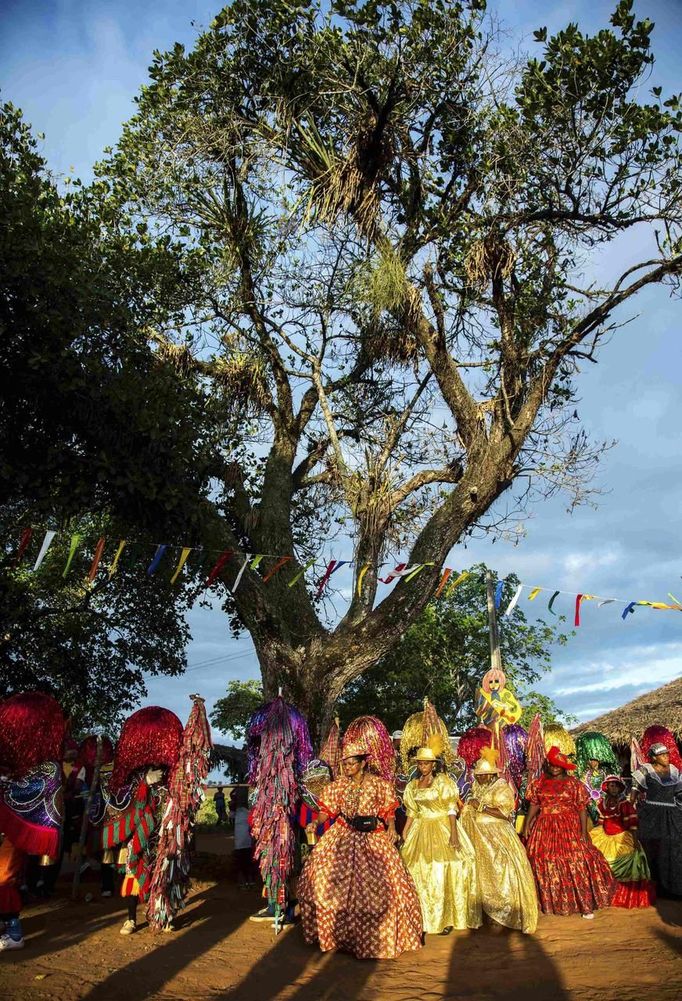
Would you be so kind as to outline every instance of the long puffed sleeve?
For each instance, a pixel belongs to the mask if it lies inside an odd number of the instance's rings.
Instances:
[[[416,780],[412,779],[408,784],[405,789],[403,796],[403,802],[408,818],[414,819],[419,815],[420,809],[414,792],[416,783]]]
[[[462,804],[456,784],[448,775],[442,774],[437,777],[442,808],[449,815],[458,815]]]

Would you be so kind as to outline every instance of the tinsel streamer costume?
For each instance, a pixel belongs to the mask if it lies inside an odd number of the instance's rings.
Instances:
[[[480,927],[482,922],[481,899],[474,848],[468,835],[460,826],[458,832],[459,848],[450,846],[450,814],[458,815],[461,803],[456,783],[446,774],[440,773],[435,775],[430,786],[421,789],[418,778],[411,779],[405,791],[404,800],[408,819],[412,820],[401,852],[403,860],[416,886],[421,906],[424,931],[429,934],[439,934],[446,928],[464,929]]]
[[[648,907],[655,902],[655,886],[650,877],[650,871],[646,856],[637,838],[637,811],[625,796],[625,783],[618,775],[609,775],[604,782],[601,797],[597,804],[599,823],[589,832],[592,842],[605,857],[618,884],[618,888],[610,906],[632,909]],[[608,783],[617,783],[621,791],[615,796],[609,795]]]
[[[633,789],[641,795],[638,805],[639,838],[647,856],[653,878],[661,889],[671,894],[682,895],[682,771],[671,762],[667,775],[661,775],[648,763],[644,763],[632,775]]]
[[[590,841],[583,838],[580,820],[580,810],[586,809],[589,797],[583,784],[573,776],[551,778],[545,774],[530,783],[527,792],[528,801],[539,806],[540,810],[526,843],[527,853],[535,876],[542,912],[561,915],[576,914],[590,914],[596,909],[608,907],[616,890],[616,885],[606,860]]]
[[[373,716],[361,716],[353,720],[349,725],[344,736],[344,745],[354,743],[360,743],[366,748],[369,755],[372,771],[390,783],[394,783],[396,767],[396,756],[391,736],[382,721]]]
[[[338,778],[341,773],[341,734],[339,720],[336,717],[322,745],[319,758],[328,764],[333,779]]]
[[[682,759],[674,737],[669,729],[660,725],[652,725],[645,730],[639,744],[644,761],[648,760],[650,750],[653,745],[657,743],[661,743],[665,745],[670,756],[670,763],[682,772]]]
[[[299,781],[304,768],[312,758],[313,754],[307,723],[299,711],[279,697],[260,708],[251,718],[247,727],[247,742],[249,769],[248,783],[256,788],[255,802],[251,812],[251,831],[255,842],[254,857],[258,862],[264,886],[263,891],[277,927],[287,905],[287,884],[299,861]]]
[[[593,823],[598,823],[599,817],[597,805],[602,793],[602,786],[608,773],[614,773],[618,768],[618,763],[610,743],[604,735],[595,731],[588,731],[578,736],[576,742],[576,753],[577,775],[584,783],[590,796],[590,802],[587,807],[589,815]],[[597,762],[597,767],[593,767],[589,762],[593,760]]]
[[[545,751],[549,751],[551,747],[558,747],[560,752],[569,757],[574,757],[576,753],[576,747],[575,740],[565,728],[559,724],[549,724],[544,727],[543,732]]]
[[[443,750],[441,756],[448,772],[456,761],[456,756],[450,745],[447,728],[436,712],[435,708],[429,700],[425,697],[422,711],[412,714],[406,721],[403,727],[400,740],[400,756],[403,773],[408,775],[414,764],[412,759],[418,748],[426,746],[430,737],[437,735],[441,738]]]
[[[193,706],[184,731],[178,761],[170,777],[168,801],[161,821],[154,865],[151,875],[147,916],[152,931],[158,931],[170,925],[178,911],[185,906],[184,899],[189,888],[190,866],[189,842],[196,814],[204,797],[203,786],[210,769],[211,736],[203,699],[193,694]]]
[[[508,769],[517,791],[521,791],[526,765],[526,750],[528,739],[528,733],[519,723],[507,725],[504,729],[502,735],[506,753]]]
[[[538,919],[538,904],[534,876],[523,845],[513,826],[515,803],[514,791],[506,780],[499,776],[492,749],[485,748],[475,768],[471,799],[477,801],[478,807],[467,804],[463,809],[460,826],[468,835],[475,850],[483,911],[498,924],[530,934],[536,930]],[[489,810],[499,810],[508,820],[489,814]],[[490,774],[495,777],[488,783],[481,782],[481,777]]]
[[[311,944],[317,941],[322,951],[344,950],[359,958],[387,959],[421,947],[422,922],[417,891],[386,830],[398,804],[391,783],[366,770],[360,785],[347,778],[338,779],[327,786],[320,804],[322,811],[335,821],[308,857],[299,880],[299,897],[305,940]],[[366,755],[368,748],[359,743],[351,745],[346,739],[343,754]],[[370,817],[378,820],[374,830],[358,830],[353,824]]]
[[[0,951],[22,948],[24,943],[20,919],[22,904],[19,888],[27,855],[41,855],[50,861],[59,855],[63,818],[62,774],[61,763],[66,724],[61,708],[52,697],[38,692],[16,694],[0,702],[0,831],[2,838],[0,849],[0,916],[6,925],[5,933],[0,936]]]
[[[151,890],[151,878],[157,855],[160,826],[169,799],[168,782],[178,762],[183,736],[182,724],[175,714],[164,708],[153,706],[138,710],[125,721],[116,750],[113,769],[108,785],[105,814],[100,828],[93,840],[93,847],[104,852],[104,861],[116,861],[123,876],[121,896],[129,899],[129,917],[122,930],[125,935],[135,930],[134,912],[138,899],[148,901]]]

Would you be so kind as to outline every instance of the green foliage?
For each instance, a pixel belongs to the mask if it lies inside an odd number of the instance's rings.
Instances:
[[[214,828],[217,824],[217,813],[214,801],[213,794],[209,793],[202,803],[196,817],[196,826],[200,828],[205,827]]]
[[[571,714],[564,713],[550,697],[536,691],[525,691],[522,696],[523,712],[519,722],[527,730],[536,714],[540,715],[543,725],[554,723],[570,726],[578,722],[578,718]]]
[[[489,637],[485,591],[485,565],[473,567],[471,575],[448,596],[444,596],[427,606],[418,620],[406,630],[393,650],[347,688],[337,706],[343,726],[358,715],[377,714],[391,730],[401,728],[408,716],[420,709],[424,696],[429,697],[451,732],[461,732],[476,723],[474,708],[476,690],[490,663]],[[528,709],[541,712],[545,720],[554,719],[561,713],[548,697],[529,690],[551,666],[551,646],[567,643],[567,635],[539,620],[530,624],[518,603],[511,615],[500,622],[500,640],[503,665],[510,689],[516,693],[528,716]],[[508,603],[519,582],[513,574],[505,579],[502,604]]]
[[[264,700],[262,683],[255,680],[242,681],[233,680],[228,683],[227,695],[216,701],[210,717],[213,727],[226,734],[231,734],[236,740],[244,741],[246,726],[250,717],[262,704]]]

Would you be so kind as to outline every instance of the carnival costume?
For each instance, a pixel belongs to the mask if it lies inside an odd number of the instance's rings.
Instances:
[[[613,773],[619,766],[610,743],[604,734],[594,731],[589,731],[579,735],[576,741],[576,753],[577,775],[585,785],[590,798],[587,808],[591,821],[595,824],[599,822],[598,803],[601,797],[603,784],[608,773]],[[597,761],[597,768],[591,766],[590,761]]]
[[[404,799],[409,825],[401,854],[404,862],[415,884],[420,899],[424,932],[437,935],[448,929],[478,928],[482,923],[481,900],[474,849],[469,837],[460,827],[458,831],[458,848],[451,846],[451,816],[457,816],[462,805],[456,784],[446,773],[434,774],[431,785],[421,788],[418,777],[412,779],[406,787]],[[436,755],[431,747],[423,747],[417,752],[416,761],[437,761]]]
[[[580,814],[586,809],[589,797],[584,785],[574,776],[552,777],[545,774],[528,785],[527,795],[529,802],[540,808],[527,839],[526,848],[536,881],[542,912],[563,915],[578,913],[589,915],[596,909],[607,907],[617,889],[607,861],[591,842],[583,837]],[[570,771],[576,768],[554,745],[548,752],[547,759],[549,763]]]
[[[633,791],[639,794],[638,812],[639,828],[639,838],[650,865],[652,876],[664,891],[677,895],[682,895],[682,770],[672,762],[672,754],[667,774],[660,774],[650,763],[644,763],[632,773]],[[663,742],[650,744],[648,740],[642,739],[642,750],[646,745],[650,756],[670,751],[668,745]]]
[[[27,855],[42,856],[44,864],[49,864],[59,856],[63,819],[62,771],[61,763],[66,724],[61,708],[52,697],[38,692],[16,694],[0,702],[0,917],[6,926],[4,934],[0,935],[0,952],[23,947],[24,942],[20,919],[22,904],[19,888]]]
[[[336,821],[312,851],[303,867],[298,890],[305,938],[308,943],[318,942],[322,951],[345,950],[359,958],[393,958],[405,951],[421,948],[422,921],[417,892],[387,831],[398,804],[391,782],[366,770],[359,785],[348,778],[341,778],[326,786],[320,803],[321,811]],[[374,718],[364,718],[372,722],[354,726],[352,733],[368,731],[370,738],[367,744],[344,741],[343,758],[362,757],[374,771],[388,771],[391,767],[383,734],[377,734]],[[385,760],[376,760],[375,754],[385,755]]]
[[[474,782],[470,798],[478,802],[478,806],[465,805],[460,824],[471,840],[475,851],[484,912],[497,923],[530,934],[536,930],[538,918],[538,906],[534,876],[522,843],[514,829],[512,821],[515,807],[515,795],[509,783],[500,776],[495,751],[485,747],[474,769]],[[488,783],[480,782],[479,777],[494,774],[495,780]],[[489,812],[495,809],[509,819],[504,820]]]
[[[591,841],[605,857],[618,884],[618,888],[610,906],[630,909],[648,907],[655,901],[655,887],[650,878],[650,872],[645,853],[638,842],[636,833],[638,823],[636,809],[627,799],[625,793],[625,784],[619,775],[608,775],[603,783],[601,796],[597,805],[599,822],[590,832]],[[616,783],[620,788],[619,794],[614,797],[608,794],[608,783]]]

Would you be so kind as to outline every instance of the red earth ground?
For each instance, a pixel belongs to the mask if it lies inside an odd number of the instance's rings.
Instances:
[[[299,925],[275,937],[269,926],[247,921],[261,903],[257,892],[239,891],[233,883],[229,852],[231,842],[224,833],[200,834],[194,887],[174,934],[152,935],[146,926],[128,939],[117,934],[124,917],[120,899],[99,900],[97,881],[82,887],[96,899],[71,901],[68,883],[62,879],[52,900],[29,907],[24,914],[26,949],[0,955],[0,1000],[7,1001],[198,1001],[205,999],[232,1001],[439,1001],[443,999],[545,1001],[676,1001],[682,998],[682,902],[660,901],[657,907],[642,911],[607,910],[597,914],[594,921],[542,916],[537,934],[531,937],[488,929],[442,937],[427,937],[426,948],[393,961],[358,961],[347,955],[325,954],[305,944]]]

